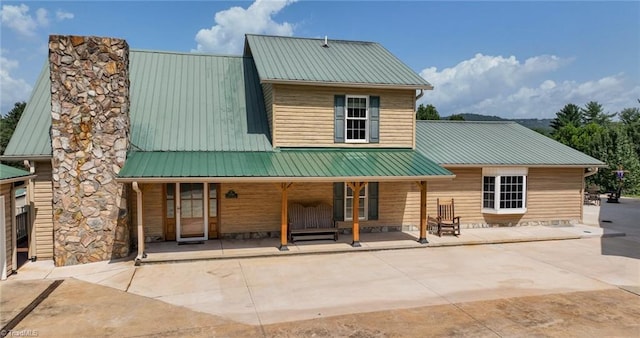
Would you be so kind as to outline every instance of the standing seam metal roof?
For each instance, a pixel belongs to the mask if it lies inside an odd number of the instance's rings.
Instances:
[[[0,183],[5,183],[2,181],[8,181],[16,178],[29,176],[32,174],[29,172],[12,167],[2,164],[0,164]]]
[[[416,149],[435,162],[442,165],[522,165],[551,166],[601,166],[605,164],[596,159],[514,122],[460,121],[416,121]]]
[[[131,143],[134,148],[146,151],[267,151],[272,150],[267,119],[256,69],[251,58],[241,57],[130,50],[130,101]],[[41,73],[29,103],[3,156],[51,156],[51,142],[50,137],[51,119],[49,66],[47,62]]]
[[[335,40],[328,39],[328,47],[323,47],[324,39],[318,39],[257,35],[246,35],[245,55],[249,54],[253,55],[261,81],[265,82],[274,81],[303,81],[323,83],[346,84],[359,84],[399,86],[428,89],[432,88],[430,84],[411,69],[395,56],[378,43],[370,42]]]
[[[123,168],[118,175],[120,179],[131,180],[154,178],[187,178],[191,177],[214,178],[243,178],[265,179],[274,178],[330,180],[334,178],[371,178],[392,180],[402,178],[446,177],[454,175],[414,150],[382,149],[286,149],[280,151],[262,152],[131,152]]]

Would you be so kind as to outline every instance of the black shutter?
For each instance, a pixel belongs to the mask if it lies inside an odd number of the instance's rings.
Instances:
[[[334,198],[333,208],[334,214],[334,221],[344,221],[344,194],[345,188],[344,183],[340,182],[336,182],[334,185],[334,190],[333,194]]]
[[[368,185],[368,220],[378,220],[378,205],[379,203],[378,192],[379,182],[369,182]]]
[[[379,123],[380,117],[379,119],[380,96],[370,96],[369,101],[369,112],[370,116],[369,118],[370,122],[369,129],[369,143],[379,143]]]
[[[334,100],[334,143],[345,143],[345,95],[335,95]]]

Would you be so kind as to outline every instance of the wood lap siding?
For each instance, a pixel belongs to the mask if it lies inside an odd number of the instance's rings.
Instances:
[[[239,233],[250,232],[279,231],[280,227],[281,205],[280,198],[281,194],[279,186],[275,183],[253,184],[248,183],[244,184],[228,183],[230,184],[221,184],[221,209],[220,213],[221,221],[219,228],[220,233]],[[225,193],[233,189],[237,194],[237,198],[225,198]]]
[[[437,215],[437,199],[449,199],[454,198],[456,216],[461,216],[461,223],[466,223],[483,222],[483,217],[481,210],[482,168],[472,168],[456,169],[446,168],[455,174],[456,178],[452,180],[430,181],[427,184],[427,218],[435,218]]]
[[[220,212],[221,220],[220,229],[221,233],[234,233],[280,231],[281,215],[281,191],[277,183],[241,184],[230,183],[221,185],[221,208]],[[332,205],[333,183],[294,183],[288,191],[288,203],[299,203],[303,205],[314,205],[320,203]],[[237,194],[238,198],[225,198],[225,193],[233,189]]]
[[[461,217],[461,223],[483,223],[494,224],[499,223],[515,225],[520,222],[566,220],[581,220],[581,208],[582,168],[529,168],[527,180],[527,210],[526,214],[504,215],[482,214],[482,168],[446,168],[456,174],[456,178],[452,181],[436,181],[427,183],[427,212],[429,217],[436,217],[437,198],[445,199],[454,198],[456,215]]]
[[[5,234],[6,264],[6,268],[7,276],[12,273],[13,267],[13,258],[13,235],[12,230],[13,226],[12,217],[11,192],[11,188],[12,184],[2,184],[0,187],[0,196],[4,196],[4,213]]]
[[[581,193],[583,176],[583,168],[565,168],[557,169],[535,168],[530,168],[528,178],[527,213],[523,219],[530,221],[537,220],[577,220],[581,219],[581,211],[582,197]]]
[[[415,91],[411,90],[397,90],[365,89],[313,86],[273,85],[273,91],[278,94],[274,96],[273,107],[274,127],[273,142],[275,147],[386,147],[413,148],[414,134],[413,132]],[[363,95],[380,96],[380,143],[361,144],[339,143],[334,143],[334,95]]]
[[[407,182],[379,182],[379,216],[378,220],[370,221],[360,221],[360,227],[394,226],[409,225],[415,225],[419,224],[420,201],[420,191],[418,186],[412,181]],[[352,228],[352,221],[339,222],[339,228]]]
[[[274,136],[273,123],[273,88],[272,84],[266,83],[262,83],[262,88],[265,106],[269,127],[270,134]]]
[[[144,232],[145,236],[158,237],[164,238],[164,230],[163,226],[164,218],[163,211],[164,213],[164,207],[163,184],[142,184],[141,187],[143,199],[143,212],[142,214],[143,218]],[[134,192],[132,199],[136,197]]]
[[[35,239],[36,251],[35,255],[38,259],[47,258],[53,258],[53,202],[52,168],[50,162],[35,162],[35,172],[37,176],[34,180],[34,193],[33,200],[35,211],[34,225],[35,229]]]

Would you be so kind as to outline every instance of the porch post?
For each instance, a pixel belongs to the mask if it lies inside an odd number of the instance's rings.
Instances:
[[[420,190],[420,236],[418,242],[422,244],[427,244],[428,242],[426,238],[427,221],[426,212],[426,204],[427,182],[425,181],[419,182]]]
[[[281,251],[288,251],[288,246],[287,248],[288,240],[288,204],[287,191],[293,183],[288,183],[284,182],[280,184],[281,194],[281,243],[279,249]]]
[[[133,188],[136,192],[137,202],[136,206],[137,222],[137,232],[138,254],[135,261],[135,265],[139,265],[142,258],[146,258],[147,256],[145,252],[144,230],[143,223],[143,213],[142,192],[139,187],[137,182],[133,182],[132,185]]]
[[[355,182],[348,182],[349,187],[352,189],[353,195],[353,201],[352,208],[353,206],[352,217],[353,224],[352,229],[352,234],[353,238],[352,247],[361,247],[359,239],[359,196],[361,188],[367,183]]]

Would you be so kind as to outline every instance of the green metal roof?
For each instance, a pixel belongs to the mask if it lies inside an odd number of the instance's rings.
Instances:
[[[143,181],[147,179],[171,179],[176,180],[194,178],[213,178],[219,181],[229,178],[235,181],[243,178],[255,181],[284,180],[289,181],[304,180],[331,181],[355,178],[362,180],[374,180],[378,181],[435,178],[433,177],[452,178],[453,174],[414,150],[365,149],[288,149],[274,152],[130,152],[125,165],[118,175],[121,181]]]
[[[438,121],[416,121],[416,149],[427,157],[441,165],[516,165],[555,166],[601,166],[606,164],[596,159],[514,122]]]
[[[148,151],[266,151],[272,149],[263,98],[255,66],[250,58],[163,52],[140,51],[132,50],[130,54],[130,96],[131,142],[133,148]],[[27,107],[4,154],[5,158],[18,157],[51,156],[51,144],[49,131],[51,126],[49,68],[47,63],[42,71]]]
[[[0,164],[0,183],[3,183],[12,182],[19,178],[28,176],[32,175],[29,172],[12,167],[2,164]]]
[[[14,156],[27,155],[31,158],[36,157],[50,157],[52,153],[50,134],[51,122],[51,100],[49,70],[48,61],[43,68],[38,78],[29,100],[18,123],[11,139],[2,155],[7,156]]]
[[[324,39],[318,39],[254,35],[246,35],[245,55],[253,55],[261,81],[266,82],[290,81],[301,82],[312,82],[351,85],[355,84],[405,87],[419,89],[432,89],[431,85],[396,57],[378,43],[369,42],[334,40],[328,38],[328,47],[323,47]]]

